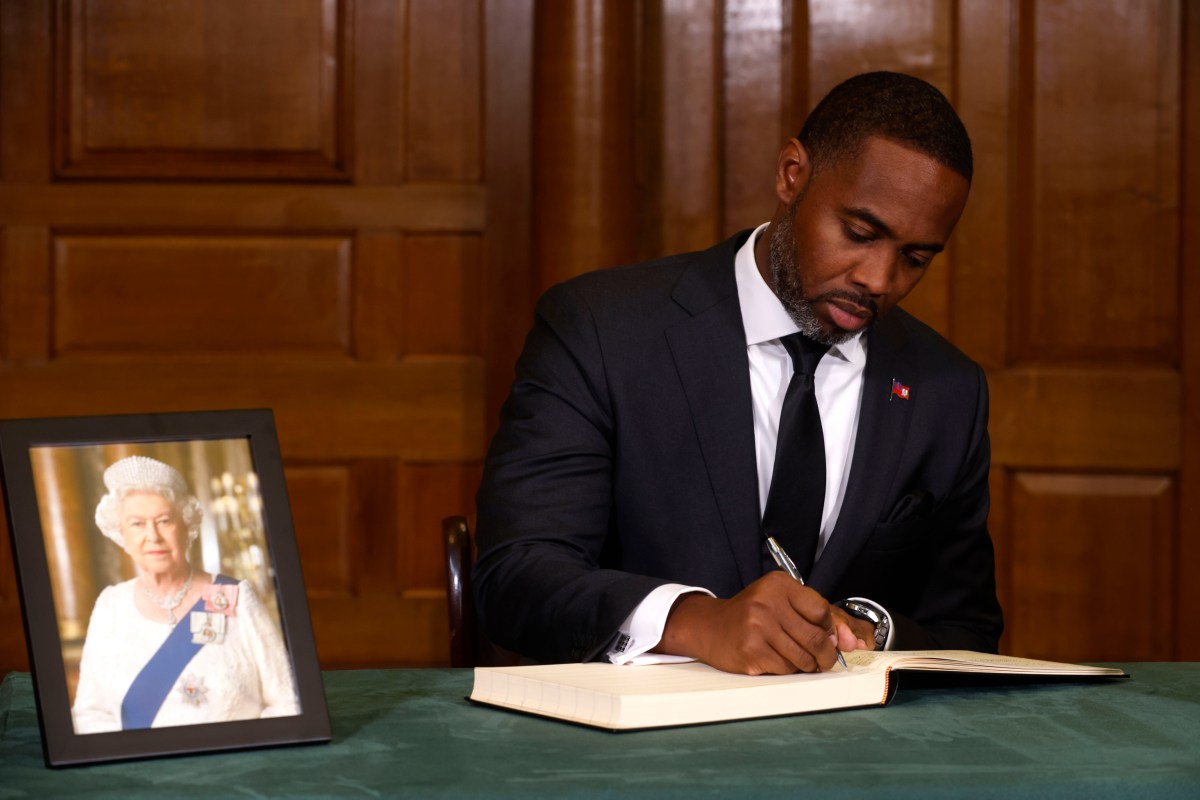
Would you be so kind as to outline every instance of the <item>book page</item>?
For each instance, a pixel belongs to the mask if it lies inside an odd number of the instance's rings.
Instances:
[[[722,672],[700,662],[689,663],[634,666],[599,663],[546,665],[505,668],[483,668],[496,673],[506,674],[599,692],[627,695],[684,693],[758,687],[775,683],[789,683],[827,680],[846,674],[840,667],[828,673],[751,676]],[[859,670],[881,671],[881,667],[862,665]]]
[[[884,652],[856,651],[845,654],[848,664],[886,668],[973,673],[1020,674],[1033,675],[1109,675],[1118,676],[1126,674],[1120,669],[1032,659],[960,650],[931,650],[927,651],[892,651]]]

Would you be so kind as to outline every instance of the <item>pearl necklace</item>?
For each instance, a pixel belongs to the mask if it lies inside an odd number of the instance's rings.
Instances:
[[[163,597],[155,594],[143,583],[141,588],[146,597],[158,607],[168,612],[168,624],[174,626],[177,621],[173,611],[181,604],[183,599],[190,590],[194,573],[189,565],[189,574],[181,589],[170,597]]]

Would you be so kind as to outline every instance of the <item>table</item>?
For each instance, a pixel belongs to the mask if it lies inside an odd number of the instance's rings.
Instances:
[[[43,766],[30,675],[11,673],[0,686],[0,799],[65,797],[112,798],[230,797],[611,798],[728,797],[899,798],[1200,798],[1200,663],[1121,663],[1132,680],[1100,683],[917,687],[902,685],[892,706],[705,726],[615,734],[466,703],[472,678],[468,670],[385,670],[324,673],[334,735],[331,744],[50,770]]]

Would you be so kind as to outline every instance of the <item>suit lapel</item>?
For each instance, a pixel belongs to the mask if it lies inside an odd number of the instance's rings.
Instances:
[[[919,377],[914,362],[905,356],[904,349],[907,336],[897,314],[878,322],[869,332],[868,351],[859,421],[849,479],[835,528],[814,568],[809,584],[825,595],[834,588],[873,530],[884,510],[882,505],[893,492],[893,484],[906,442],[914,404],[920,401]],[[913,389],[910,399],[891,398],[892,380],[896,378]]]
[[[667,339],[686,397],[706,467],[738,573],[743,585],[759,576],[761,569],[757,535],[759,516],[752,406],[744,332],[733,269],[734,255],[746,236],[738,236],[705,254],[706,258],[683,274],[673,293],[673,299],[693,316],[665,330]]]

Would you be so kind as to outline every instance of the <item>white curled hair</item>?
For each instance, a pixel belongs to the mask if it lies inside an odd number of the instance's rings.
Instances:
[[[96,507],[95,522],[102,533],[124,549],[124,538],[121,532],[120,510],[125,497],[135,493],[153,493],[161,496],[177,509],[187,528],[189,547],[199,534],[204,511],[200,500],[192,494],[181,474],[173,468],[157,460],[142,456],[132,456],[113,463],[104,471],[104,482],[108,490]]]

